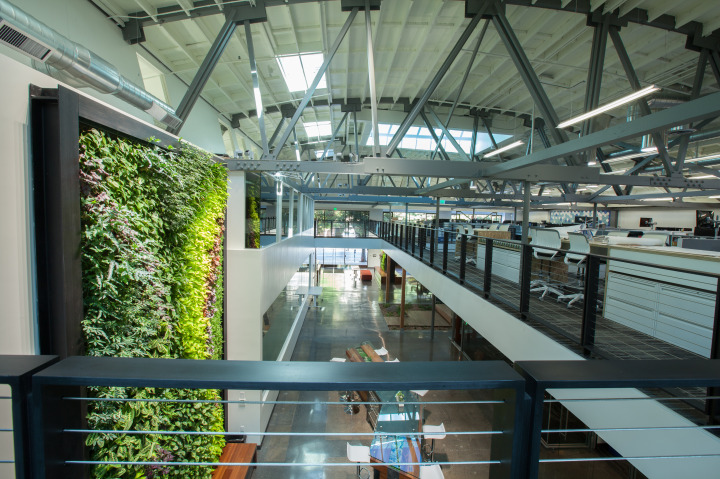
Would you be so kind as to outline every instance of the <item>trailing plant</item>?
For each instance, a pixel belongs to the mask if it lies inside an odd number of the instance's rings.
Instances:
[[[226,172],[206,154],[186,144],[175,152],[110,136],[97,130],[88,130],[81,135],[80,158],[84,318],[82,323],[88,355],[108,356],[218,359],[222,357],[222,252],[226,195]],[[223,431],[223,409],[218,404],[150,402],[90,402],[88,423],[97,430],[172,430]],[[93,459],[105,461],[170,461],[216,461],[225,445],[222,436],[148,435],[90,434],[86,441]],[[219,391],[139,388],[94,388],[89,392],[97,398],[220,400]],[[94,477],[122,478],[157,477],[210,478],[210,469],[169,467],[147,468],[113,465],[95,468]]]
[[[247,172],[246,177],[246,248],[256,249],[260,248],[260,234],[261,230],[260,207],[261,206],[260,197],[261,189],[260,176],[254,173]]]
[[[380,266],[382,271],[387,272],[386,269],[386,254],[383,252],[381,255]]]

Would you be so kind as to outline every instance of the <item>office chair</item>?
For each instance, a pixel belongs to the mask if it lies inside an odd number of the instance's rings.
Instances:
[[[558,231],[553,229],[531,228],[532,239],[531,244],[533,247],[533,255],[537,260],[555,261],[561,247],[561,239]],[[532,281],[530,292],[542,291],[540,298],[543,299],[547,293],[552,293],[559,296],[564,294],[559,289],[551,285],[550,278],[550,273],[548,269],[548,275],[546,279],[542,278]],[[547,248],[555,248],[553,249],[545,249]]]
[[[564,262],[569,265],[575,265],[577,268],[577,274],[579,279],[581,273],[584,269],[587,260],[587,256],[590,252],[590,246],[587,237],[581,233],[574,233],[570,232],[568,236],[570,242],[569,251],[565,256]],[[580,293],[558,295],[558,301],[569,298],[568,309],[576,302],[584,299],[584,293],[580,292]]]

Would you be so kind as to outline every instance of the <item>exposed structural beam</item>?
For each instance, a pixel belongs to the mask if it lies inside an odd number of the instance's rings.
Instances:
[[[609,19],[606,15],[600,23],[595,25],[591,50],[586,87],[584,110],[586,113],[596,109],[599,105],[602,79],[609,27]],[[583,123],[581,131],[581,136],[585,136],[594,130],[593,126],[594,118],[590,118]],[[588,158],[592,157],[588,154]]]
[[[321,156],[318,160],[322,161],[325,160],[326,155],[330,147],[335,140],[336,137],[348,117],[349,112],[345,112],[341,120],[335,129],[332,133],[331,137],[327,143]]]
[[[227,17],[225,22],[215,39],[193,79],[192,82],[181,101],[176,111],[177,115],[183,123],[167,130],[176,135],[180,131],[183,126],[196,102],[209,79],[214,69],[224,52],[227,45],[235,32],[237,24],[234,19]]]
[[[268,141],[268,149],[272,149],[273,146],[284,125],[286,119],[283,115],[280,120],[273,134],[269,140]]]
[[[372,123],[373,133],[373,156],[380,156],[380,147],[378,123],[378,108],[376,86],[375,76],[374,53],[371,17],[370,0],[365,0],[365,17],[367,41],[367,52],[368,72],[371,106]]]
[[[422,110],[420,115],[429,131],[433,139],[438,146],[443,157],[445,161],[450,161],[450,158],[442,145],[440,140],[435,131],[432,125],[426,115]]]
[[[448,114],[444,126],[449,127],[451,121],[462,94],[466,82],[471,71],[480,46],[486,34],[489,24],[489,19],[487,19],[484,24],[476,42],[475,46],[472,52],[466,69],[462,79],[457,89],[456,97]],[[476,126],[474,129],[471,154],[471,158],[474,154],[474,149],[476,137]],[[441,145],[438,142],[430,158],[434,159]],[[441,142],[445,134],[444,129],[440,137]]]
[[[549,128],[551,135],[557,144],[568,142],[568,136],[564,131],[557,129],[559,118],[521,45],[503,12],[499,12],[491,18],[495,27],[532,98]],[[570,164],[579,164],[578,158],[570,157],[566,160]]]
[[[465,152],[443,123],[436,114],[428,105],[427,109],[431,119],[447,138],[456,150],[459,155],[466,161],[471,161],[471,159]]]
[[[610,26],[609,33],[620,61],[633,90],[638,92],[642,87],[625,48],[619,33],[619,29],[615,26]],[[656,147],[657,147],[659,154],[665,168],[666,176],[672,175],[671,161],[662,135],[656,130],[651,132]],[[651,111],[645,99],[642,98],[638,100],[637,104],[643,116],[649,115]]]
[[[720,88],[720,55],[717,50],[712,50],[714,51],[710,51],[710,64],[717,84]]]
[[[693,84],[693,89],[691,95],[691,99],[695,99],[699,98],[702,87],[704,77],[709,56],[707,49],[702,49],[699,55],[697,68]],[[682,171],[687,153],[688,148],[691,135],[683,135],[680,139],[678,151],[676,160],[675,171],[679,173]]]
[[[310,101],[320,81],[325,74],[331,61],[348,31],[359,10],[357,7],[351,10],[346,21],[328,52],[323,63],[317,73],[312,83],[309,87],[291,119],[283,134],[280,138],[276,147],[269,159],[276,160],[280,152],[284,147],[288,139],[304,110]]]
[[[536,163],[547,162],[568,155],[576,154],[586,150],[641,136],[645,134],[696,121],[720,115],[720,93],[714,93],[699,99],[691,101],[639,118],[627,123],[619,124],[563,144],[557,145],[505,163],[485,168],[482,176],[492,176]]]
[[[256,107],[257,116],[261,137],[263,156],[266,159],[269,155],[269,148],[265,124],[265,115],[263,107],[261,93],[259,85],[258,72],[255,57],[254,48],[251,29],[249,20],[245,20],[244,25],[252,80],[253,86],[253,90]]]
[[[228,169],[235,170],[310,173],[314,174],[325,173],[335,175],[362,175],[407,176],[411,174],[421,176],[440,178],[454,177],[454,180],[439,184],[439,188],[444,188],[465,183],[472,179],[487,178],[522,181],[560,183],[571,182],[589,184],[625,185],[679,188],[702,189],[720,189],[720,180],[684,178],[679,176],[668,177],[611,175],[603,174],[597,168],[582,166],[572,167],[561,165],[535,165],[517,168],[491,176],[483,175],[484,165],[479,162],[467,162],[463,161],[443,162],[431,160],[393,159],[369,157],[358,163],[330,162],[262,161],[228,160]],[[425,191],[411,190],[416,194],[426,194],[437,189],[434,185]],[[546,151],[542,150],[530,156],[534,156]],[[501,167],[512,162],[497,165]],[[458,193],[462,190],[451,190]],[[557,145],[554,149],[565,145]]]
[[[461,50],[476,27],[490,2],[485,2],[478,13],[474,16],[437,72],[425,91],[413,106],[411,110],[401,124],[393,137],[390,141],[387,148],[386,153],[388,157],[392,155],[415,120],[420,113],[424,109],[425,105],[447,72]]]

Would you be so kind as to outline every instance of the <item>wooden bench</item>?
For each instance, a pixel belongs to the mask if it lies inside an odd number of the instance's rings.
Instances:
[[[253,443],[227,443],[220,458],[220,463],[257,463],[257,445]],[[255,467],[247,466],[224,466],[220,465],[212,474],[212,479],[239,479],[250,478]]]
[[[381,279],[381,284],[384,284],[386,280],[387,276],[387,273],[384,271],[380,269],[379,271],[380,281]]]
[[[451,309],[447,306],[443,304],[437,304],[435,308],[436,313],[446,320],[448,324],[452,324],[453,317],[453,313]]]

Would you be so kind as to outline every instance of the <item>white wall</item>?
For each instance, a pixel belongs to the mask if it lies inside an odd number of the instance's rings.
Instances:
[[[373,268],[380,268],[381,263],[381,259],[382,249],[368,249],[367,257],[368,267]]]
[[[669,227],[692,228],[696,226],[696,209],[685,209],[663,208],[662,207],[641,209],[637,208],[623,208],[619,209],[618,218],[618,228],[640,229],[639,222],[641,217],[650,218],[658,224],[654,227]],[[715,208],[715,214],[720,213],[720,208]],[[651,228],[641,228],[645,230]]]
[[[30,15],[71,40],[86,47],[113,65],[127,78],[138,86],[144,87],[137,59],[137,51],[166,74],[166,81],[170,98],[168,103],[174,108],[178,106],[187,88],[182,82],[171,74],[138,46],[130,46],[123,40],[121,30],[86,0],[15,0],[14,4]],[[224,149],[217,112],[202,100],[198,101],[179,135],[194,144],[213,153],[223,153]],[[144,120],[152,123],[153,119],[145,112],[129,105],[113,96],[102,94],[90,88],[83,88],[82,91],[105,102]],[[30,58],[0,44],[0,54],[10,56],[30,66]],[[9,74],[9,70],[3,70],[3,74]]]

